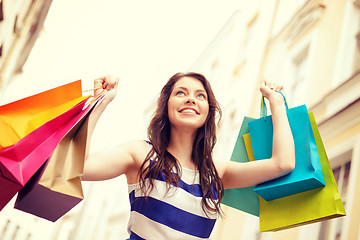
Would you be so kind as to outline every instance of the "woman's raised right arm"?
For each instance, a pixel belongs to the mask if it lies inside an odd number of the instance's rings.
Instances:
[[[119,78],[110,75],[101,77],[94,80],[94,89],[95,87],[94,97],[98,96],[103,90],[101,89],[106,89],[107,91],[103,100],[99,103],[98,103],[89,116],[88,132],[86,147],[84,173],[81,177],[82,180],[89,181],[100,181],[116,177],[122,174],[130,172],[135,165],[135,159],[140,158],[136,154],[142,147],[142,143],[139,141],[130,142],[122,144],[116,147],[95,153],[90,153],[90,144],[95,127],[100,117],[110,102],[115,98],[119,82]]]
[[[98,78],[94,80],[94,93],[94,97],[97,97],[103,90],[104,89],[107,91],[103,100],[98,104],[96,106],[91,113],[89,117],[88,128],[88,135],[86,145],[86,149],[85,160],[87,160],[89,153],[89,148],[93,133],[96,125],[100,117],[108,105],[115,97],[117,93],[117,89],[119,81],[119,78],[111,75],[106,75],[106,76]]]

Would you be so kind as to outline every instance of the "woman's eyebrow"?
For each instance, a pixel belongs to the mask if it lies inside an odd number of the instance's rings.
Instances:
[[[202,92],[206,94],[207,92],[203,89],[199,89],[195,91],[198,92]]]
[[[185,87],[179,86],[180,87],[176,87],[175,89],[179,89],[187,91],[189,90]]]

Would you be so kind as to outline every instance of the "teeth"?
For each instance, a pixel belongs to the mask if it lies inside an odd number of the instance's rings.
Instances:
[[[182,112],[187,113],[196,113],[194,110],[190,109],[185,109],[183,110],[182,111]]]

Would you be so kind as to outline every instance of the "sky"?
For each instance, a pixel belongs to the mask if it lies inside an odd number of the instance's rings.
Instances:
[[[45,22],[44,28],[24,68],[24,73],[9,85],[5,92],[5,96],[0,99],[2,103],[13,101],[78,79],[82,79],[83,89],[91,89],[95,78],[109,74],[121,77],[117,96],[102,118],[99,124],[104,126],[99,132],[98,137],[104,139],[101,143],[106,146],[115,142],[107,136],[109,131],[105,126],[112,128],[112,134],[119,142],[146,136],[143,115],[144,109],[155,100],[163,85],[174,73],[181,71],[187,71],[197,60],[234,12],[242,6],[243,0],[139,0],[128,1],[122,0],[54,0]]]

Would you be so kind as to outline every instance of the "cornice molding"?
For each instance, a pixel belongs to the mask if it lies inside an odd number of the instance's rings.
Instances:
[[[355,124],[359,124],[360,120],[360,71],[356,71],[348,80],[344,82],[324,96],[322,100],[315,104],[309,107],[309,112],[314,112],[315,116],[322,117],[319,119],[317,119],[319,128],[322,133],[324,138],[327,139],[350,127]]]
[[[289,45],[301,37],[301,35],[305,32],[315,23],[321,18],[326,7],[322,2],[323,1],[316,0],[318,1],[310,1],[302,8],[294,16],[286,28],[285,33],[285,40]]]
[[[348,104],[354,100],[356,100],[359,96],[359,91],[356,90],[360,89],[360,70],[358,70],[348,79],[326,94],[322,99],[322,100],[316,103],[311,105],[310,108],[311,111],[318,112],[325,108],[326,108],[326,106],[338,101],[344,96],[346,96],[351,100],[347,102]]]

